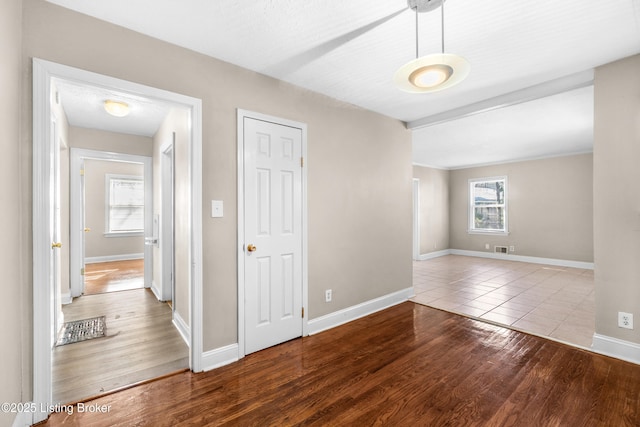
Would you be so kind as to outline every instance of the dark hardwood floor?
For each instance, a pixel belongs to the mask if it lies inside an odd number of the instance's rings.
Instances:
[[[110,411],[106,413],[75,412],[70,416],[65,412],[53,414],[45,426],[201,426],[205,425],[278,426],[288,425],[345,426],[389,425],[394,426],[638,426],[640,422],[640,366],[610,358],[534,336],[491,325],[410,302],[407,302],[316,335],[295,340],[252,354],[237,362],[206,373],[181,373],[88,402]]]

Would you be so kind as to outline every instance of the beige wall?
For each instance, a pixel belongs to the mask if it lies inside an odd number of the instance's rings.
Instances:
[[[28,269],[31,264],[26,255],[29,245],[22,242],[30,235],[26,228],[31,226],[25,218],[31,215],[22,202],[21,191],[29,191],[30,178],[21,167],[22,160],[26,160],[21,151],[21,135],[20,130],[21,106],[21,38],[22,4],[21,0],[8,0],[2,2],[2,12],[0,16],[0,87],[4,102],[0,103],[0,143],[2,150],[0,173],[0,180],[11,185],[4,185],[0,195],[0,222],[5,225],[3,236],[5,243],[0,250],[3,268],[3,297],[7,302],[0,311],[0,324],[4,325],[0,333],[0,376],[2,383],[0,390],[0,402],[20,402],[29,400],[29,389],[25,390],[23,385],[29,380],[23,380],[23,374],[30,371],[30,344],[27,337],[31,337],[30,320],[32,311],[29,304],[30,294],[27,288],[29,281]],[[0,411],[0,426],[12,425],[15,414]]]
[[[638,187],[640,178],[640,54],[597,68],[595,75],[594,173],[594,224],[596,311],[596,332],[605,335],[640,344],[640,193]],[[617,314],[620,310],[636,315],[635,330],[617,328]]]
[[[378,115],[190,51],[64,9],[40,0],[25,0],[24,8],[24,86],[31,84],[30,57],[36,57],[180,93],[203,100],[203,160],[204,351],[237,342],[236,199],[236,109],[241,108],[308,123],[309,315],[311,319],[411,286],[411,137],[401,122]],[[226,217],[213,220],[209,215],[209,201],[213,199],[224,200]],[[324,288],[334,289],[333,303],[323,303]],[[23,101],[28,112],[31,104],[31,90],[24,89]],[[30,114],[23,122],[23,131],[30,135]],[[24,138],[23,149],[30,154],[30,138]],[[25,166],[25,176],[30,173],[30,166]]]
[[[85,260],[89,262],[94,261],[99,262],[105,260],[91,260],[91,258],[100,258],[144,253],[144,236],[113,236],[105,237],[106,225],[105,211],[106,207],[106,186],[105,182],[107,174],[134,176],[144,177],[144,165],[131,163],[86,159],[84,163],[85,173],[85,226],[92,231],[85,233]]]
[[[587,262],[593,262],[593,156],[589,154],[577,155],[457,170],[451,170],[450,177],[450,244],[452,249],[487,251],[484,244],[489,243],[492,251],[495,245],[514,246],[518,255]],[[468,179],[507,176],[508,224],[509,236],[496,236],[468,234]]]
[[[425,254],[450,248],[449,235],[449,181],[450,171],[419,166],[413,166],[413,177],[420,180],[420,254]]]
[[[174,274],[175,290],[173,304],[176,311],[184,322],[188,325],[190,321],[189,308],[189,295],[190,265],[188,256],[190,249],[189,217],[190,213],[188,195],[189,175],[188,171],[189,111],[185,109],[172,109],[153,138],[154,214],[160,215],[160,223],[163,224],[161,185],[162,181],[161,170],[162,147],[173,140],[173,135],[175,131],[174,158],[174,185],[175,191],[174,218],[174,258],[175,270]],[[160,232],[159,247],[153,247],[154,270],[153,275],[153,281],[160,289],[162,286],[162,268],[161,249],[166,240]]]
[[[84,128],[72,126],[69,129],[69,143],[71,147],[100,151],[106,151],[125,154],[148,156],[153,156],[153,143],[152,138],[141,136],[131,135],[101,130]]]

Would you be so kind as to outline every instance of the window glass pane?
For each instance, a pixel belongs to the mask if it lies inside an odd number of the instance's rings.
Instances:
[[[473,190],[473,196],[475,205],[487,205],[504,204],[504,185],[503,181],[491,181],[489,182],[480,182],[474,183]]]
[[[141,178],[111,177],[109,181],[109,232],[132,232],[143,231],[144,227],[144,182]]]
[[[474,212],[474,228],[478,229],[493,230],[504,230],[504,207],[475,207]]]
[[[112,207],[110,211],[110,224],[111,232],[119,232],[142,231],[144,222],[144,207]]]

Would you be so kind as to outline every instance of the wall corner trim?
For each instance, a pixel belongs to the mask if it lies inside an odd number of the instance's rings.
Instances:
[[[346,308],[308,321],[308,328],[309,335],[321,332],[382,310],[406,301],[414,295],[413,286],[405,289]]]
[[[623,340],[616,338],[596,333],[594,333],[592,346],[591,348],[594,352],[619,359],[640,365],[640,344]]]
[[[524,262],[556,266],[594,270],[594,262],[588,262],[537,257],[507,254],[503,254],[488,252],[463,250],[455,249],[449,249],[450,254],[455,255],[470,256],[503,260]]]
[[[12,424],[12,427],[27,427],[33,425],[33,419],[32,412],[28,411],[30,409],[40,409],[35,407],[36,404],[33,402],[28,402],[23,404],[25,410],[18,412]],[[47,414],[44,414],[46,420]]]
[[[236,343],[212,350],[203,353],[202,358],[203,366],[203,371],[208,371],[230,364],[239,360],[239,345]]]
[[[191,331],[189,326],[179,314],[177,311],[174,311],[173,316],[173,320],[172,322],[187,345],[189,347],[191,340]]]
[[[450,249],[445,249],[447,250],[442,250],[419,255],[418,260],[421,261],[432,259],[452,254]]]

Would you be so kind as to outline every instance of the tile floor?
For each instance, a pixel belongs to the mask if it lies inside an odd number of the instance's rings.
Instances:
[[[512,261],[450,255],[413,263],[414,276],[413,281],[415,296],[412,300],[425,305],[506,326],[536,335],[545,336],[574,345],[587,348],[591,346],[595,325],[594,280],[592,270],[553,266]]]

